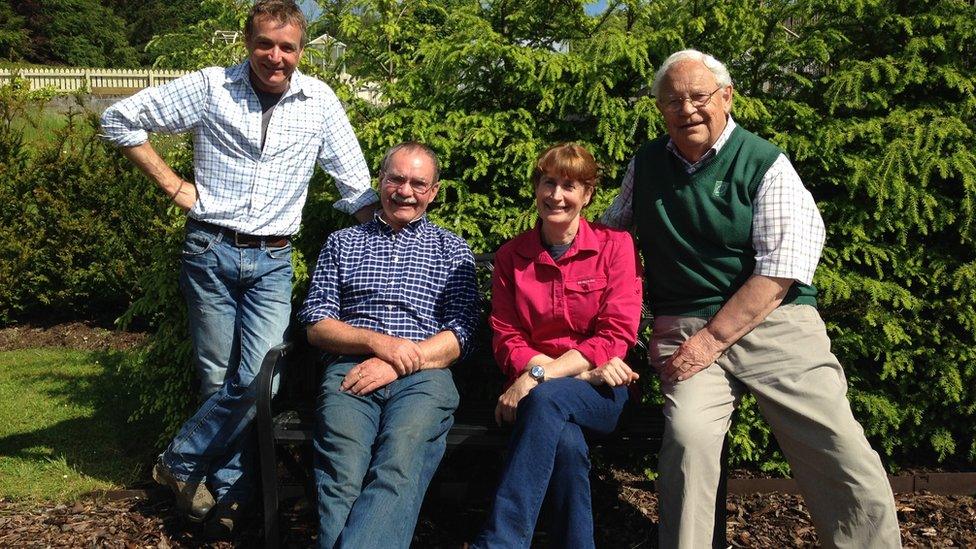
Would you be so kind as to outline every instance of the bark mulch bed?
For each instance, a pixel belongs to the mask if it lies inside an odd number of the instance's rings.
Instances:
[[[54,505],[19,503],[0,500],[0,547],[82,547],[143,548],[207,547],[220,548],[261,546],[260,518],[255,516],[239,535],[231,541],[205,542],[198,526],[189,523],[178,516],[168,495],[162,490],[150,489],[148,498],[113,499],[104,497],[84,500],[72,505]],[[787,494],[755,494],[728,497],[728,539],[731,547],[810,547],[819,544],[801,497]],[[598,548],[656,548],[657,503],[655,493],[629,485],[647,485],[631,475],[615,471],[594,476],[594,510],[597,527],[596,537]],[[976,498],[965,496],[940,496],[921,493],[895,495],[904,547],[976,548]],[[413,544],[415,548],[457,547],[473,535],[484,518],[488,500],[480,496],[461,503],[429,498],[419,521]],[[284,525],[287,548],[311,546],[314,529],[307,507],[287,514]],[[542,524],[534,545],[546,546],[547,538]]]
[[[0,329],[0,351],[45,347],[61,347],[89,351],[106,351],[131,349],[146,340],[147,335],[143,333],[113,330],[83,322],[72,322],[49,326],[16,326]]]

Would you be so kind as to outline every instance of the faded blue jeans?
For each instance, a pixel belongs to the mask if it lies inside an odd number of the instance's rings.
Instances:
[[[594,548],[593,520],[589,477],[589,452],[584,433],[608,434],[614,430],[629,396],[628,387],[594,386],[585,381],[572,378],[557,378],[545,381],[530,391],[518,405],[515,424],[509,445],[509,451],[492,508],[485,526],[471,547],[504,549],[529,548],[545,495],[550,519],[553,547]]]
[[[205,479],[216,500],[247,502],[253,496],[256,444],[251,426],[255,411],[256,384],[252,383],[268,350],[283,341],[290,319],[292,274],[290,243],[282,248],[238,248],[233,245],[232,237],[191,220],[187,224],[187,233],[183,248],[180,285],[187,303],[190,332],[200,387],[199,396],[202,404],[194,415],[186,421],[163,455],[163,460],[177,478],[184,480]]]
[[[341,382],[350,369],[367,357],[345,356],[328,365],[322,377],[317,406],[317,427],[314,443],[318,515],[318,548],[387,549],[409,547],[426,490],[446,448],[446,440],[459,399],[451,371],[447,369],[422,370],[398,379],[366,396],[357,396],[338,390]]]

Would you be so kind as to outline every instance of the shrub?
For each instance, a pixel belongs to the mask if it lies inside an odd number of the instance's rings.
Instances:
[[[36,102],[21,81],[0,87],[0,103],[6,115],[0,126],[0,243],[0,324],[25,319],[114,318],[129,306],[133,297],[141,293],[136,281],[138,271],[153,261],[147,245],[154,237],[146,223],[163,211],[164,200],[150,189],[146,180],[96,137],[97,122],[92,115],[78,110],[67,114],[67,125],[42,139],[25,140],[26,123],[43,105]]]

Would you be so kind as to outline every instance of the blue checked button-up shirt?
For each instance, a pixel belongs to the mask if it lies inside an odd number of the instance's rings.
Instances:
[[[146,89],[111,106],[101,117],[104,138],[117,146],[132,147],[146,142],[149,132],[176,133],[193,131],[195,178],[199,199],[190,212],[191,217],[245,233],[259,235],[290,235],[298,231],[308,186],[316,161],[333,177],[341,198],[334,207],[349,214],[375,201],[368,170],[358,142],[340,102],[325,83],[294,71],[289,86],[272,113],[263,150],[261,146],[262,108],[249,80],[249,64],[245,62],[228,68],[213,67],[194,72],[164,85]]]
[[[328,238],[319,255],[306,300],[297,318],[304,324],[309,325],[327,318],[337,319],[353,326],[415,341],[422,341],[446,330],[452,331],[459,342],[462,358],[469,352],[471,337],[479,320],[474,258],[466,242],[458,236],[433,224],[424,215],[396,233],[377,216],[373,221],[332,233]]]

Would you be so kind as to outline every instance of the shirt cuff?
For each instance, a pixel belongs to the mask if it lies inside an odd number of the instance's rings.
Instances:
[[[323,310],[313,310],[306,312],[301,312],[296,316],[299,323],[305,326],[310,326],[324,319],[337,319],[339,318],[335,315]]]
[[[598,368],[604,365],[610,360],[611,356],[605,346],[592,343],[585,343],[577,347],[577,351],[581,353],[587,360],[594,364],[594,367]]]
[[[104,132],[100,134],[103,139],[114,146],[128,148],[138,146],[147,142],[149,137],[147,132],[143,130],[135,130],[133,131],[127,131],[123,133],[115,134],[111,134]]]
[[[465,330],[454,325],[449,324],[443,329],[446,331],[450,331],[455,337],[459,346],[459,355],[458,359],[459,361],[465,358],[470,351],[470,343],[469,338],[465,332]]]
[[[531,359],[540,353],[532,348],[526,347],[522,347],[512,351],[509,357],[509,359],[514,371],[513,379],[525,371]]]
[[[334,208],[347,214],[352,215],[356,212],[364,207],[379,201],[378,195],[371,189],[366,189],[359,196],[343,198],[334,203]]]
[[[768,277],[792,279],[804,284],[811,285],[816,268],[816,263],[812,266],[805,267],[801,265],[788,265],[771,256],[757,258],[753,274]]]

